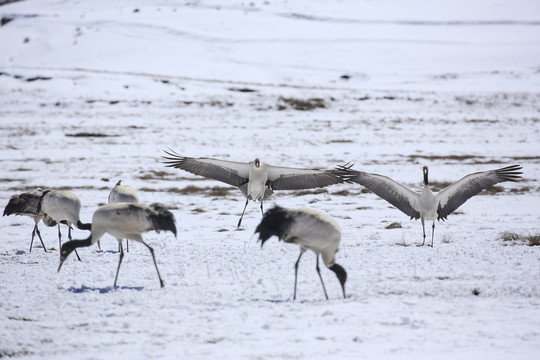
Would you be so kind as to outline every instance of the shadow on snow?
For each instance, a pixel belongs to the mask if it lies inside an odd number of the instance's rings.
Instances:
[[[134,290],[141,291],[145,288],[143,287],[138,287],[126,286],[116,287],[110,286],[101,288],[97,287],[90,287],[83,285],[82,286],[78,288],[75,287],[71,287],[66,290],[69,291],[73,293],[85,293],[94,291],[98,291],[100,293],[108,293],[112,291],[119,290]]]

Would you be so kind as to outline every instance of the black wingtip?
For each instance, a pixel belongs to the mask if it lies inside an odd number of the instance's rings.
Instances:
[[[357,174],[356,170],[351,170],[355,163],[349,162],[345,163],[347,164],[341,165],[339,165],[332,171],[345,183],[353,184],[352,178],[354,178]]]
[[[169,155],[167,156],[162,156],[162,163],[167,167],[172,167],[176,168],[180,167],[178,165],[183,162],[186,158],[177,153],[173,150],[169,148],[167,149],[169,150],[163,150],[166,155]]]
[[[502,181],[508,181],[515,182],[519,181],[522,177],[523,172],[519,171],[523,169],[524,168],[520,165],[517,164],[498,169],[494,171],[504,180]]]

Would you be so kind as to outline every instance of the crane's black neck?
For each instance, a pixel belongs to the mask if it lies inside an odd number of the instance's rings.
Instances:
[[[65,259],[72,252],[76,249],[80,247],[87,247],[92,245],[92,235],[90,235],[87,239],[81,240],[72,240],[67,242],[62,245],[61,250],[61,257]]]
[[[424,179],[423,181],[425,186],[428,186],[429,185],[428,176],[428,170],[429,169],[425,168],[423,170],[423,175]]]
[[[45,196],[46,195],[52,190],[48,189],[46,190],[44,190],[41,195],[39,200],[37,209],[38,215],[41,212],[42,202]]]
[[[346,295],[345,292],[345,283],[347,279],[347,273],[343,267],[338,264],[334,264],[328,268],[335,273],[341,285],[343,291],[344,299]]]

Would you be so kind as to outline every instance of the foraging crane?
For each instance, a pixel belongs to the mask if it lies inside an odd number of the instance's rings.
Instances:
[[[421,219],[423,230],[423,240],[422,247],[425,243],[425,221],[433,221],[432,228],[432,247],[434,234],[435,220],[446,220],[447,216],[473,196],[497,183],[507,181],[517,182],[521,177],[521,166],[515,165],[493,170],[473,173],[466,176],[438,192],[433,192],[429,187],[427,166],[423,166],[423,189],[421,193],[417,193],[389,178],[382,175],[357,171],[350,169],[351,165],[347,165],[339,167],[343,171],[342,176],[349,181],[355,182],[367,188],[396,207],[412,219]]]
[[[46,246],[44,244],[39,230],[38,225],[41,220],[49,227],[55,226],[56,222],[39,210],[41,200],[43,196],[43,189],[37,189],[36,191],[28,193],[23,193],[12,196],[4,210],[3,216],[8,216],[12,214],[31,217],[35,223],[32,233],[30,248],[29,252],[31,252],[35,235],[37,234],[42,244],[44,251],[47,252]]]
[[[158,202],[147,206],[141,204],[121,203],[102,205],[94,212],[91,229],[91,234],[86,240],[73,240],[65,243],[61,249],[61,256],[58,271],[60,271],[63,263],[73,250],[80,247],[86,247],[90,246],[99,240],[105,233],[109,233],[117,239],[120,246],[120,256],[114,283],[113,287],[116,287],[119,270],[124,254],[121,244],[122,239],[131,239],[142,243],[149,249],[156,269],[161,287],[163,287],[164,283],[160,275],[155,258],[153,248],[144,241],[141,234],[154,229],[157,233],[161,230],[170,231],[176,236],[177,232],[176,228],[174,215]]]
[[[274,166],[265,163],[257,158],[253,161],[246,163],[208,158],[194,158],[181,156],[173,151],[164,151],[168,156],[164,156],[166,166],[178,168],[194,174],[217,180],[239,188],[246,197],[246,202],[237,226],[240,227],[249,200],[260,201],[262,214],[263,212],[263,201],[273,194],[273,190],[292,190],[322,187],[345,182],[337,174],[337,170],[330,170],[308,169]]]
[[[264,214],[262,221],[256,228],[255,233],[259,233],[259,239],[261,242],[261,248],[270,237],[275,236],[287,243],[294,243],[300,246],[300,254],[295,264],[295,273],[294,292],[293,299],[296,299],[297,275],[300,259],[306,250],[311,249],[316,255],[316,270],[320,278],[326,299],[329,300],[322,277],[320,273],[319,262],[319,255],[321,255],[324,263],[327,267],[335,273],[341,285],[344,299],[346,297],[345,290],[345,283],[347,279],[347,274],[344,268],[335,262],[335,255],[339,248],[341,236],[341,231],[338,225],[332,218],[325,214],[311,209],[288,209],[276,206]]]
[[[113,188],[110,193],[108,197],[108,204],[123,202],[128,203],[139,203],[138,196],[136,190],[132,187],[128,185],[121,185],[121,180],[119,180]],[[126,251],[129,252],[129,240],[126,240]],[[98,248],[101,249],[100,245],[100,241],[98,239]]]
[[[73,224],[78,228],[82,230],[91,230],[91,224],[81,222],[79,217],[81,206],[81,202],[77,195],[69,191],[45,190],[41,201],[39,210],[58,223],[58,228],[59,248],[62,248],[60,223],[65,223],[68,227],[68,237],[71,241],[71,227]],[[76,253],[79,260],[80,260],[78,253]]]

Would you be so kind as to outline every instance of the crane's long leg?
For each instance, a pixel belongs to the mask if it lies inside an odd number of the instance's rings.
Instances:
[[[63,248],[62,247],[61,237],[60,222],[58,224],[59,245],[59,249]],[[72,240],[71,235],[71,228],[68,224],[68,237],[71,241]],[[81,261],[81,259],[76,249],[75,248],[75,253],[79,261]]]
[[[62,246],[61,240],[61,236],[60,223],[58,223],[58,229],[59,245],[59,250],[61,253],[61,244]]]
[[[29,252],[33,251],[32,250],[33,242],[35,235],[37,224],[36,224],[32,232],[32,236],[31,241]]]
[[[426,237],[425,230],[425,223],[423,218],[421,218],[421,220],[423,231],[423,243],[420,245],[417,246],[424,246]]]
[[[293,300],[297,299],[296,298],[297,280],[297,273],[300,260],[303,254],[302,250],[295,264],[295,274],[294,291]]]
[[[238,229],[241,225],[242,220],[246,209],[248,204],[249,199],[247,197],[246,201],[245,206],[242,213],[238,223],[237,227]]]
[[[262,215],[264,216],[263,204],[263,200],[261,198],[261,206],[260,207]]]
[[[122,248],[121,243],[119,240],[120,248],[120,256],[118,265],[117,270],[113,287],[116,287],[118,275],[119,273],[120,266],[122,262],[124,255],[123,249]]]
[[[98,250],[101,250],[100,240],[97,241],[98,246]]]
[[[159,271],[158,268],[154,254],[154,251],[152,247],[151,247],[143,241],[142,243],[149,249],[152,256],[153,260],[158,276],[160,282],[160,286],[163,287],[164,287],[164,283],[162,279]]]
[[[432,240],[431,247],[433,247],[434,234],[435,222],[436,221],[433,221],[432,228]]]
[[[130,240],[126,239],[126,249],[128,253],[129,251],[129,241]]]
[[[31,253],[34,237],[37,232],[37,234],[42,244],[44,251],[47,252],[46,248],[43,241],[37,224],[36,223],[34,229],[32,233],[32,238],[30,247],[30,251]]]
[[[316,265],[316,270],[318,274],[321,281],[322,286],[325,294],[326,299],[328,300],[328,297],[323,280],[320,272],[319,261],[319,256],[317,253],[316,258],[317,256]]]

